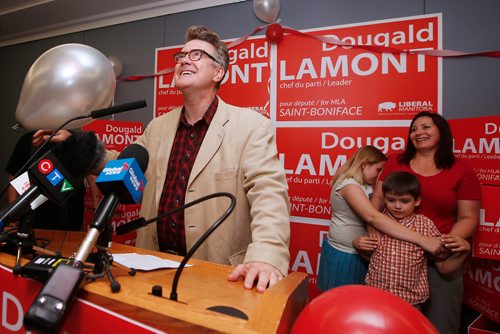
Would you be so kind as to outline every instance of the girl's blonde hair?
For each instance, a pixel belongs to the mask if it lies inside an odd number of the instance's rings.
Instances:
[[[372,146],[364,146],[356,151],[356,152],[338,171],[333,179],[332,186],[335,188],[339,183],[348,178],[352,178],[360,184],[364,184],[362,168],[364,164],[372,165],[387,160],[387,156],[378,149]]]

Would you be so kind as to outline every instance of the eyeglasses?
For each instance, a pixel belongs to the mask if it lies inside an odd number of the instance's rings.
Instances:
[[[221,65],[219,61],[214,57],[205,51],[201,49],[194,49],[187,52],[178,52],[173,55],[173,57],[176,63],[180,63],[186,56],[186,54],[191,61],[196,61],[200,60],[203,55],[205,55],[212,60],[218,64]]]

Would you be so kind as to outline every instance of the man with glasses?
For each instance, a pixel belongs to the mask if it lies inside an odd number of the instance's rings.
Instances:
[[[144,134],[137,142],[147,148],[151,157],[147,175],[148,183],[144,193],[142,211],[143,217],[150,218],[173,209],[203,196],[222,191],[234,194],[237,200],[234,212],[206,241],[193,257],[210,261],[237,266],[228,279],[232,281],[245,278],[245,288],[251,288],[257,280],[257,291],[263,291],[287,275],[289,263],[289,201],[284,170],[278,160],[273,127],[271,121],[255,111],[228,105],[217,96],[218,89],[228,68],[229,56],[225,43],[220,40],[218,35],[201,26],[193,26],[186,31],[186,42],[182,50],[174,55],[175,65],[174,79],[176,87],[183,93],[184,106],[155,119],[149,124]],[[136,246],[184,255],[196,241],[222,214],[229,207],[227,198],[220,197],[202,203],[165,218],[138,231]]]
[[[290,206],[284,169],[278,160],[274,129],[270,120],[255,111],[229,105],[217,96],[218,89],[228,68],[229,56],[227,48],[217,34],[201,26],[191,26],[186,33],[186,42],[182,50],[174,55],[175,64],[174,81],[184,98],[184,105],[152,120],[141,137],[136,142],[148,150],[150,159],[146,175],[148,181],[143,194],[141,216],[148,219],[170,211],[194,200],[218,192],[228,192],[236,196],[236,208],[225,222],[202,244],[192,257],[208,261],[237,266],[227,278],[234,282],[244,277],[244,287],[250,289],[256,284],[256,289],[262,292],[283,278],[288,273],[289,259],[289,210]],[[184,255],[194,244],[229,207],[229,199],[222,197],[217,197],[190,207],[144,227],[137,232],[136,246],[180,255]],[[60,133],[55,138],[61,140],[70,135]],[[41,139],[45,133],[39,131],[34,137]]]

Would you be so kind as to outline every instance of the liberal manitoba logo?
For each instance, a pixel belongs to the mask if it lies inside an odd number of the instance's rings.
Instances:
[[[383,102],[378,105],[378,112],[389,112],[393,111],[396,106],[396,103],[392,102]]]
[[[409,112],[434,111],[434,107],[432,101],[400,101],[396,104],[395,102],[388,101],[382,102],[378,104],[378,113],[395,112]]]
[[[434,110],[432,101],[400,101],[398,105],[398,107],[399,111],[406,112],[415,112],[428,111],[432,111]]]

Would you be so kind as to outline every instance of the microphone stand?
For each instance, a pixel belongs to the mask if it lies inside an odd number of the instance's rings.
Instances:
[[[87,261],[94,264],[93,275],[88,274],[85,278],[89,281],[93,281],[96,279],[106,276],[110,282],[110,287],[112,292],[115,293],[120,291],[121,287],[120,283],[116,280],[111,272],[111,266],[125,270],[131,276],[135,276],[136,272],[135,268],[129,268],[122,265],[118,266],[113,263],[113,255],[107,250],[112,237],[112,233],[111,224],[106,224],[103,231],[100,235],[95,246],[97,251],[89,254]]]
[[[154,218],[147,220],[141,217],[117,228],[117,234],[124,234],[141,227],[143,227],[164,217],[175,213],[207,200],[218,197],[226,197],[230,198],[231,202],[228,208],[216,222],[200,237],[183,258],[179,266],[176,271],[172,284],[172,289],[170,295],[170,300],[174,301],[178,301],[177,289],[179,278],[185,266],[188,261],[204,241],[222,224],[233,211],[237,200],[233,194],[226,192],[218,192],[200,198],[186,204],[177,208],[162,214]],[[135,226],[132,228],[126,226],[129,224]]]

